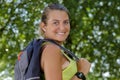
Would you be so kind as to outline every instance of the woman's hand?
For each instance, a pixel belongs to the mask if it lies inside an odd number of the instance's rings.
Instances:
[[[88,59],[82,58],[77,62],[77,68],[79,72],[83,72],[85,76],[86,75],[87,75],[90,69],[91,65],[91,63],[87,60]]]

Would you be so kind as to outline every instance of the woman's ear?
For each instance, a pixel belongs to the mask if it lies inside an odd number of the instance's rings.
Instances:
[[[44,22],[41,22],[40,24],[40,28],[44,33],[46,30],[46,26]]]

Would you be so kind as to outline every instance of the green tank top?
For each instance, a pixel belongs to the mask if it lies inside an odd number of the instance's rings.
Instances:
[[[62,77],[63,79],[61,80],[70,80],[74,75],[77,71],[76,61],[73,60],[68,56],[64,53],[63,53],[67,59],[68,59],[70,63],[69,63],[68,67],[65,68],[62,72]]]

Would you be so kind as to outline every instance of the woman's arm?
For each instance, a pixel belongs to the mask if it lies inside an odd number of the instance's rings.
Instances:
[[[77,68],[78,72],[82,72],[85,76],[87,75],[90,69],[91,64],[87,59],[81,58],[77,63]],[[83,80],[78,78],[77,77],[75,74],[71,80]]]
[[[61,65],[62,65],[61,61],[62,61],[60,50],[60,48],[59,48],[53,44],[47,44],[47,46],[46,44],[42,54],[41,62],[41,66],[44,72],[45,78],[45,80],[62,80],[62,69]]]
[[[90,69],[91,65],[91,64],[87,59],[83,58],[81,58],[77,63],[77,67],[78,71],[85,73],[83,74],[86,75],[87,75]]]
[[[42,54],[41,61],[41,66],[44,72],[45,78],[45,80],[62,80],[62,60],[60,48],[56,46],[53,44],[47,44],[44,49]],[[86,76],[87,74],[88,73],[90,68],[90,64],[86,59],[82,58],[77,62],[77,66],[78,72],[83,72]],[[70,80],[83,80],[78,78],[76,78],[78,77],[74,75],[72,79]]]

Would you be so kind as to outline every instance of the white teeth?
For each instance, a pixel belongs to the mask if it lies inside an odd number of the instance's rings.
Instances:
[[[60,34],[66,34],[64,33],[57,33]]]

